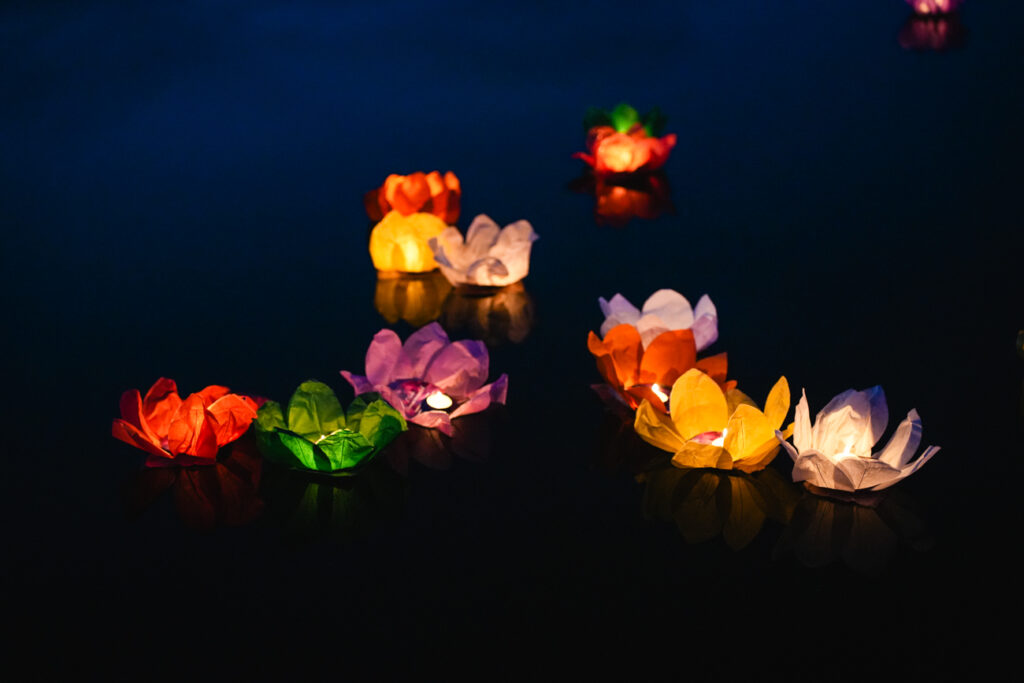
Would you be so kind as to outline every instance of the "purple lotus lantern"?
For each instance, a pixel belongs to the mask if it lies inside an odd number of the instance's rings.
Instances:
[[[503,374],[493,383],[485,384],[489,371],[489,354],[483,342],[472,340],[451,342],[441,326],[435,322],[420,329],[408,337],[404,343],[393,330],[383,329],[376,334],[367,351],[365,364],[366,376],[355,375],[347,371],[341,371],[341,375],[351,384],[357,394],[376,392],[411,422],[427,428],[436,428],[448,436],[453,434],[451,419],[483,411],[492,403],[505,403],[508,383],[507,375]]]

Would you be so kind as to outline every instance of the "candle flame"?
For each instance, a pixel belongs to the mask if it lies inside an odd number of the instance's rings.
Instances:
[[[656,383],[651,386],[652,392],[663,402],[667,403],[669,400],[669,395],[659,386],[660,385]]]
[[[437,410],[448,410],[453,404],[453,400],[447,395],[439,391],[437,391],[427,396],[425,400],[426,404],[431,408]]]

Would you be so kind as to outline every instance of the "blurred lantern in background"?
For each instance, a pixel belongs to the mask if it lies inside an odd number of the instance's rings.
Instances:
[[[442,306],[452,289],[451,285],[441,273],[434,271],[429,273],[403,274],[381,272],[378,276],[374,298],[375,308],[388,323],[394,324],[402,319],[414,327],[420,327],[438,318],[442,311]]]
[[[520,220],[501,228],[488,216],[481,214],[474,219],[465,236],[456,228],[448,227],[439,236],[429,239],[429,245],[442,272],[452,285],[478,287],[502,287],[518,282],[528,274],[532,243],[538,238],[528,221]]]
[[[418,172],[408,175],[389,174],[381,187],[364,195],[364,203],[369,217],[374,221],[381,221],[387,213],[394,210],[403,215],[410,215],[414,213],[427,213],[436,216],[447,224],[453,224],[459,219],[461,189],[459,180],[453,172],[449,171],[442,176],[438,170],[428,173]]]
[[[417,273],[431,271],[438,267],[428,242],[442,233],[447,227],[444,221],[434,215],[426,213],[415,213],[404,215],[397,211],[391,211],[373,228],[370,235],[369,250],[375,268],[379,271],[405,273]]]
[[[655,171],[663,166],[676,142],[674,133],[658,138],[665,124],[665,117],[657,108],[642,117],[628,104],[620,104],[610,111],[594,108],[589,109],[584,119],[584,127],[587,132],[587,152],[574,153],[574,157],[583,160],[599,175]]]
[[[953,12],[945,14],[913,14],[908,17],[898,36],[898,42],[901,47],[907,50],[924,51],[942,51],[962,48],[966,43],[968,31],[962,22],[958,12]]]
[[[568,185],[572,191],[591,195],[595,197],[594,212],[595,222],[599,225],[607,225],[618,228],[626,225],[634,218],[652,220],[664,214],[674,212],[675,207],[671,199],[671,191],[666,175],[663,171],[622,176],[607,176],[595,174],[589,170]]]
[[[905,0],[913,8],[914,12],[920,15],[927,15],[944,14],[952,12],[959,8],[963,4],[963,0]]]
[[[921,420],[915,409],[911,410],[882,450],[872,453],[871,449],[882,437],[888,423],[888,408],[882,387],[877,386],[858,392],[851,389],[835,397],[819,413],[813,426],[810,420],[808,404],[805,392],[796,408],[792,445],[786,441],[785,435],[778,433],[778,439],[794,461],[793,481],[805,481],[817,487],[851,492],[865,490],[876,491],[887,488],[915,472],[939,451],[939,447],[929,447],[912,463],[922,438]]]
[[[472,338],[480,339],[492,348],[506,342],[521,343],[529,335],[534,323],[534,307],[533,300],[522,284],[518,282],[493,292],[453,291],[443,305],[442,314],[445,327],[453,332],[457,331]]]

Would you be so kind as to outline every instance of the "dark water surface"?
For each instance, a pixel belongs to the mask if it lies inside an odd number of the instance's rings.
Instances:
[[[899,37],[911,10],[899,0],[797,2],[728,1],[550,7],[480,3],[62,2],[0,5],[0,212],[7,339],[3,498],[6,508],[3,610],[16,635],[6,643],[36,669],[112,667],[142,679],[180,665],[194,678],[212,678],[221,664],[238,673],[326,665],[341,679],[356,665],[447,672],[475,665],[482,679],[545,671],[551,660],[575,673],[628,666],[633,678],[780,671],[796,679],[863,676],[942,679],[992,662],[973,642],[1001,649],[1014,636],[993,626],[1019,611],[1018,564],[1024,361],[1013,346],[1024,319],[1021,295],[1021,3],[968,1],[957,20],[966,42],[948,51],[904,50]],[[109,436],[121,392],[168,375],[187,393],[213,383],[284,401],[301,380],[317,377],[352,397],[338,370],[360,370],[371,335],[385,325],[409,335],[408,322],[389,324],[374,303],[386,301],[366,251],[367,221],[360,198],[392,172],[454,170],[463,181],[462,229],[480,212],[504,224],[526,217],[540,235],[523,291],[510,298],[515,330],[474,326],[466,311],[481,303],[449,300],[440,319],[455,336],[487,337],[493,375],[510,375],[509,406],[477,420],[456,454],[425,443],[394,456],[356,481],[333,487],[263,468],[258,494],[244,500],[207,500],[222,483],[140,471],[143,455]],[[731,376],[759,402],[781,374],[818,409],[842,389],[884,385],[894,421],[915,406],[923,417],[924,441],[944,450],[872,509],[820,499],[789,483],[791,463],[783,452],[754,485],[710,475],[698,481],[671,470],[636,481],[636,465],[649,453],[627,437],[588,387],[599,379],[585,337],[603,322],[596,298],[621,292],[637,303],[662,286],[715,299]],[[618,227],[595,224],[594,197],[573,191],[587,105],[661,106],[680,140],[665,170],[675,211]],[[757,499],[771,509],[724,524],[731,501]],[[252,471],[237,463],[231,481],[252,481]]]

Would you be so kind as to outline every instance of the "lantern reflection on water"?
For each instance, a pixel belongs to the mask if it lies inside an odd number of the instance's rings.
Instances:
[[[185,526],[199,530],[209,530],[219,526],[239,526],[255,520],[263,511],[263,503],[258,494],[262,470],[262,460],[256,452],[250,437],[246,436],[224,449],[220,457],[207,465],[179,467],[169,460],[163,465],[145,468],[126,486],[124,500],[126,512],[132,518],[138,517],[166,491],[171,490],[177,514]]]
[[[378,273],[374,299],[375,308],[388,323],[394,324],[402,319],[414,327],[420,327],[440,317],[443,304],[452,290],[452,286],[440,272],[434,271],[426,273],[410,274],[386,273]]]
[[[932,538],[923,517],[914,501],[900,491],[892,490],[846,494],[809,487],[796,505],[789,525],[785,530],[775,549],[776,558],[791,554],[803,565],[814,568],[841,561],[855,571],[874,576],[881,574],[901,545],[917,551],[926,551],[932,546]]]
[[[796,489],[773,469],[766,469],[753,475],[732,471],[667,467],[645,473],[641,478],[645,482],[644,499],[645,515],[650,518],[674,522],[688,543],[705,542],[720,535],[731,549],[739,550],[747,546],[761,531],[766,519],[772,519],[784,525],[788,523],[799,496]]]
[[[452,291],[443,305],[442,319],[446,328],[485,342],[488,346],[493,347],[506,342],[521,343],[529,335],[534,323],[534,309],[533,300],[521,282],[493,291],[475,291],[460,288]]]
[[[957,12],[947,14],[934,14],[922,15],[914,14],[908,17],[898,36],[898,42],[901,47],[907,50],[928,51],[942,51],[962,48],[966,43],[968,31]]]
[[[595,222],[599,225],[607,225],[615,227],[624,227],[634,218],[652,220],[664,214],[674,212],[675,208],[671,198],[671,191],[666,174],[662,171],[624,176],[603,176],[588,171],[569,184],[569,189],[580,193],[592,195],[595,199],[594,210]]]

